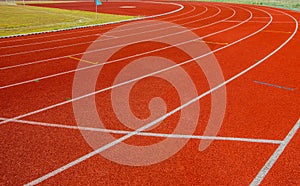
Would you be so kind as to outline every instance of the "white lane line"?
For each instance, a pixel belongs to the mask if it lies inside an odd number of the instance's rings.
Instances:
[[[132,9],[137,7],[135,6],[121,6],[118,8],[125,9]]]
[[[100,35],[110,38],[114,38],[115,39],[119,37],[113,36],[111,36],[103,34],[99,34]],[[72,38],[72,39],[83,38],[81,37],[74,37],[76,38]],[[67,38],[66,40],[70,39],[71,38]],[[94,34],[97,35],[98,35],[98,34]],[[57,40],[60,41],[62,40]],[[50,42],[52,42],[51,40]],[[84,36],[83,35],[83,37],[84,37]],[[31,44],[31,43],[30,42],[30,44]],[[39,44],[40,44],[40,43],[39,42]]]
[[[263,167],[252,182],[251,182],[250,186],[256,186],[260,185],[263,180],[266,176],[270,170],[279,158],[284,151],[287,146],[297,132],[300,126],[300,118],[297,122],[287,135],[283,141],[273,154],[265,164]]]
[[[76,46],[93,43],[93,41],[83,41],[85,42],[81,42],[70,44],[55,46],[56,47],[43,48],[32,50],[25,51],[12,53],[0,55],[0,57],[6,57],[18,55],[27,54],[38,52],[51,50],[54,49],[64,48]],[[173,27],[169,27],[165,28],[164,27],[162,28],[154,29],[154,30],[150,28],[146,31],[132,34],[126,35],[122,35],[122,37],[117,38],[117,39],[130,36],[137,35],[154,32],[157,31],[165,30]],[[211,16],[200,19],[183,24],[181,25],[185,25],[187,24],[204,20],[214,17],[221,13],[220,7],[219,9],[217,6],[218,11],[217,13]],[[122,33],[124,31],[117,31]],[[153,25],[149,25],[151,26],[155,25],[154,23]],[[127,30],[131,30],[133,29],[129,29]],[[108,39],[106,40],[110,40],[112,39]],[[141,27],[144,28],[146,28],[145,27]],[[195,17],[197,16],[196,14]],[[145,26],[147,27],[149,26]],[[95,42],[97,42],[96,40]]]
[[[29,80],[16,83],[2,86],[1,85],[0,90],[3,89],[11,87],[25,84],[29,83],[34,82],[37,80],[41,80],[50,78],[62,75],[68,74],[74,72],[88,69],[93,68],[99,66],[110,64],[127,59],[144,55],[159,51],[174,47],[175,46],[179,46],[187,43],[196,41],[196,40],[205,38],[222,32],[232,29],[241,25],[251,19],[252,15],[251,11],[250,13],[250,17],[242,22],[238,24],[228,28],[221,30],[218,31],[196,39],[190,40],[176,44],[172,46],[165,47],[150,51],[122,58],[106,62],[107,63],[101,63],[97,65],[92,66],[88,66],[80,69],[76,69],[68,71],[50,75],[48,76],[40,77]],[[213,52],[217,51],[216,49],[215,51],[211,51]],[[229,17],[230,18],[225,18],[227,19],[231,18]],[[222,21],[221,19],[220,23]]]
[[[259,81],[254,80],[253,82],[259,84],[273,87],[287,90],[292,91],[296,90],[295,89],[295,88],[286,87],[284,86],[277,85],[265,82]]]
[[[263,17],[257,16],[253,18],[262,19],[268,19],[270,17]]]
[[[193,103],[197,101],[205,96],[210,94],[218,89],[223,86],[229,83],[252,69],[263,62],[268,58],[278,51],[290,41],[298,31],[298,22],[296,22],[296,27],[293,34],[281,45],[276,49],[268,55],[256,63],[238,74],[227,80],[223,83],[206,92],[175,109],[171,111],[163,116],[132,132],[108,144],[101,147],[96,150],[81,157],[57,169],[34,180],[27,184],[25,185],[35,185],[44,181],[50,178],[55,175],[60,173],[88,159],[93,156],[110,148],[139,133],[142,131],[147,129],[163,120],[167,118],[171,115]],[[266,12],[270,17],[270,23],[271,23],[273,19],[271,15],[270,14]],[[295,18],[288,14],[285,15],[287,15],[295,20],[297,20]]]
[[[272,20],[272,18],[270,14],[269,13],[270,19],[269,23],[265,25],[265,26],[253,33],[223,47],[221,47],[215,50],[202,55],[197,57],[178,64],[152,73],[139,77],[130,80],[119,84],[114,85],[110,87],[105,88],[79,97],[75,98],[62,102],[37,110],[21,115],[18,116],[12,119],[12,120],[16,120],[28,116],[48,110],[62,105],[88,97],[99,93],[102,92],[130,83],[137,81],[144,78],[149,77],[151,76],[177,67],[191,62],[198,59],[202,58],[211,54],[214,52],[219,51],[223,49],[233,45],[242,41],[260,32],[270,24],[271,24]],[[8,120],[0,122],[0,126],[1,125],[6,123],[10,121]]]
[[[94,33],[96,34],[82,35],[74,37],[71,37],[65,38],[66,36],[64,35],[64,39],[49,40],[40,42],[33,42],[25,44],[11,45],[6,46],[4,47],[0,47],[0,49],[14,48],[18,47],[22,47],[34,45],[41,44],[51,43],[59,41],[65,41],[77,39],[81,39],[87,37],[97,36],[102,35],[107,37],[118,38],[113,36],[108,36],[104,34]],[[137,28],[141,28],[153,26],[159,24],[152,24],[142,27],[138,27],[130,28],[122,30],[123,31],[133,30]],[[195,17],[195,14],[194,16],[186,17],[178,19],[173,20],[171,21],[176,21],[184,19],[187,19],[191,17]],[[183,15],[187,13],[193,12],[195,9],[194,5],[193,7],[192,5],[193,9],[192,10],[181,15]],[[205,10],[202,12],[204,13],[208,10],[205,6]],[[196,16],[199,16],[199,14],[196,14]],[[110,33],[114,33],[112,30]],[[164,19],[159,19],[159,20],[163,20]],[[108,29],[112,29],[110,28],[105,28]],[[202,13],[201,11],[200,16]],[[97,30],[99,31],[98,28]],[[103,31],[105,30],[100,30]],[[75,33],[70,33],[73,34]],[[56,34],[55,37],[57,36]],[[163,18],[165,19],[167,18]],[[160,24],[162,24],[161,22]],[[36,39],[35,37],[34,39]]]
[[[260,139],[254,138],[247,138],[233,137],[211,136],[192,135],[180,134],[169,134],[161,133],[143,132],[136,134],[140,136],[155,137],[171,138],[194,139],[215,140],[222,141],[233,141],[242,142],[255,143],[276,144],[281,144],[281,140]],[[77,126],[68,125],[53,123],[40,122],[36,121],[20,120],[15,120],[11,122],[13,122],[30,125],[39,126],[58,128],[66,129],[79,130],[107,133],[116,134],[128,134],[134,131],[118,130],[117,130],[102,128],[87,127]],[[0,120],[8,120],[8,118],[0,118]]]

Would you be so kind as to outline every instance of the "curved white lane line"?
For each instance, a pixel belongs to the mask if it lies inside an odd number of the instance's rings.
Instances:
[[[51,40],[38,42],[33,42],[25,44],[10,45],[2,47],[0,47],[0,49],[14,48],[19,47],[32,46],[30,45],[42,44],[51,43],[59,41],[64,41],[76,39],[81,38],[89,37],[94,36],[102,35],[104,34],[96,33],[92,33],[94,34],[83,35],[85,36],[79,35],[81,36],[70,37],[62,39]],[[194,12],[196,8],[195,6],[190,6],[193,7],[191,10],[182,14],[168,17],[166,17],[158,20],[162,20],[167,19],[173,17],[177,17],[182,16],[189,13]],[[181,18],[173,20],[171,21],[176,21],[184,19],[188,19],[190,17],[183,17],[185,18]],[[56,37],[60,35],[66,36],[68,34],[58,34],[54,36],[46,36],[49,37]],[[44,37],[36,37],[32,38],[26,38],[29,39],[35,39],[46,38]],[[124,29],[124,31],[127,30],[131,30],[136,28],[136,27],[134,28]],[[207,7],[204,8],[206,9],[202,12],[206,12],[207,11]],[[76,34],[80,32],[83,32],[83,31],[78,31]],[[98,31],[99,31],[99,29],[94,29]],[[84,32],[88,32],[86,30],[84,30]],[[112,29],[110,28],[104,28],[107,29]],[[71,34],[75,34],[73,33],[68,33]],[[100,30],[102,31],[104,31],[105,30]],[[92,30],[88,30],[89,31],[91,31]],[[12,41],[7,41],[10,42]],[[191,17],[193,17],[192,15]],[[149,26],[151,26],[150,24]],[[147,25],[146,27],[148,27]]]
[[[3,89],[11,87],[29,83],[34,82],[37,80],[41,80],[50,78],[58,76],[67,74],[78,71],[85,70],[96,67],[101,66],[105,64],[110,64],[127,59],[140,56],[151,53],[164,50],[175,46],[179,46],[185,44],[196,41],[197,39],[192,39],[194,40],[190,40],[176,44],[172,46],[169,46],[153,50],[150,51],[137,54],[122,58],[114,60],[108,62],[86,67],[78,69],[76,69],[47,76],[32,79],[16,83],[3,86],[0,87],[0,90]],[[203,36],[198,39],[202,39],[228,30],[229,30],[234,28],[246,22],[252,18],[252,14],[250,12],[250,17],[242,22],[238,24],[219,31]],[[235,14],[235,10],[233,14],[233,15],[222,20],[206,25],[197,28],[197,29],[202,28],[216,24],[223,21],[232,18]],[[117,47],[121,46],[125,46],[129,44],[123,44],[125,45],[120,45],[114,46],[110,48],[99,49],[88,52],[88,53],[96,51],[100,51]],[[179,32],[174,34],[174,33],[160,37],[157,37],[154,39],[159,38],[163,38],[167,36],[171,36],[176,35],[181,33]],[[190,30],[194,30],[196,29],[192,29]]]
[[[183,9],[184,7],[183,5],[175,3],[162,2],[148,1],[142,1],[142,3],[151,3],[166,4],[171,5],[169,4],[175,5],[181,7],[177,9],[172,11],[160,14],[149,16],[139,18],[135,18],[127,20],[111,22],[106,23],[89,25],[85,26],[79,26],[65,29],[53,30],[40,32],[36,32],[24,34],[20,34],[8,36],[0,36],[0,40],[2,38],[9,38],[13,37],[26,36],[35,34],[39,34],[57,32],[69,30],[72,30],[82,28],[87,28],[91,27],[107,25],[121,23],[133,21],[154,18],[163,16],[178,12],[179,11]]]
[[[45,175],[34,180],[27,184],[25,185],[35,185],[44,181],[80,163],[99,153],[104,151],[114,146],[135,135],[147,129],[163,120],[167,118],[171,115],[193,103],[197,101],[205,96],[210,94],[218,89],[223,86],[224,86],[242,75],[254,68],[258,65],[265,61],[268,58],[278,51],[290,41],[294,36],[297,32],[298,28],[298,24],[296,21],[296,27],[293,33],[285,42],[272,52],[268,55],[253,65],[227,80],[223,83],[206,92],[195,98],[191,100],[185,104],[175,109],[161,117],[136,130],[110,143],[101,147],[96,150],[89,153],[63,166]],[[271,18],[269,22],[265,27],[265,28],[271,23],[273,19],[271,15],[270,14],[266,12]],[[255,32],[250,35],[254,35],[262,30],[261,28],[260,31]]]

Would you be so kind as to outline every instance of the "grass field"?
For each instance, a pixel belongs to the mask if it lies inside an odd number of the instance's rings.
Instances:
[[[50,8],[45,8],[29,6],[24,6],[20,5],[16,6],[5,6],[1,5],[0,8],[0,36],[5,36],[45,31],[62,29],[95,24],[99,24],[108,22],[112,22],[134,18],[133,16],[129,16],[106,14],[99,14],[97,20],[95,13],[91,12],[72,10],[66,10]]]

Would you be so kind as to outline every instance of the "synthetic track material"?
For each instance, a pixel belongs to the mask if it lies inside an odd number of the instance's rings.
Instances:
[[[106,159],[91,148],[83,138],[76,123],[72,106],[72,91],[74,72],[82,55],[93,41],[111,29],[127,23],[30,36],[4,39],[0,40],[1,53],[0,90],[1,105],[0,109],[1,173],[0,183],[4,185],[18,185],[32,182],[53,185],[98,185],[107,184],[112,185],[123,184],[138,185],[149,183],[156,185],[245,185],[261,183],[263,185],[300,185],[299,119],[300,101],[299,87],[300,83],[298,62],[300,57],[298,22],[300,13],[272,8],[218,3],[180,2],[185,8],[173,14],[153,19],[173,22],[194,31],[208,45],[220,64],[226,81],[226,113],[221,129],[212,144],[204,151],[198,151],[199,141],[210,137],[203,135],[211,110],[211,101],[210,90],[204,73],[198,69],[188,55],[181,53],[176,47],[166,48],[166,46],[155,43],[132,44],[112,57],[115,62],[105,65],[106,75],[99,77],[100,81],[94,89],[100,92],[94,96],[98,103],[98,113],[108,121],[105,129],[86,128],[93,133],[120,133],[112,135],[118,140],[131,133],[124,142],[134,145],[148,145],[164,139],[190,138],[189,142],[175,155],[160,163],[148,166],[129,166],[121,165]],[[161,122],[162,126],[139,134],[117,124],[110,105],[106,99],[111,93],[106,88],[111,86],[111,80],[118,69],[139,56],[128,58],[141,53],[144,58],[150,55],[167,57],[178,63],[191,60],[191,62],[174,68],[184,68],[197,85],[198,95],[204,95],[199,101],[201,105],[201,112],[195,133],[189,136],[184,134],[170,135],[179,117],[178,112]],[[159,94],[169,103],[168,112],[181,106],[176,91],[163,81],[144,77],[140,82],[147,85],[137,84],[138,93],[133,91],[131,103],[134,111],[144,117],[149,97]],[[128,28],[122,32],[106,35],[108,43],[126,36],[142,30],[150,30],[149,34],[161,33],[172,34],[172,29],[156,30],[157,26],[150,24],[135,30]],[[151,8],[156,9],[158,14],[169,10],[167,5],[156,5],[144,3],[148,6],[137,6],[136,12],[140,12],[139,8],[146,8],[150,11],[143,10],[144,15],[152,15]],[[75,4],[72,6],[89,8],[84,4]],[[71,162],[75,163],[71,166],[66,166]],[[86,157],[92,152],[94,156]],[[50,6],[66,6],[58,4]],[[133,100],[141,100],[140,104]],[[279,87],[288,87],[290,90]],[[116,13],[117,8],[111,12]],[[78,160],[83,157],[83,162]]]

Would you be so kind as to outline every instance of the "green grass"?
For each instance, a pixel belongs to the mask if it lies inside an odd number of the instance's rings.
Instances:
[[[65,10],[53,8],[48,8],[29,6],[17,5],[19,6],[8,6],[0,5],[0,36],[5,36],[38,32],[53,30],[57,30],[67,28],[97,24],[112,22],[130,19],[135,18],[132,16],[128,16],[108,14],[98,14],[98,19],[96,19],[96,14],[92,12],[81,11],[75,10]]]

